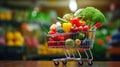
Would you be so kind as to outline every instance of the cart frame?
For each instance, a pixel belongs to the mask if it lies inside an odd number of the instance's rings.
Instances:
[[[93,44],[95,36],[95,31],[87,31],[83,32],[78,32],[74,33],[73,34],[84,33],[89,32],[87,33],[92,32],[92,35],[90,36],[90,40],[83,39],[85,40],[82,41],[88,43],[86,42],[91,42],[86,45],[84,44],[80,46],[82,47],[72,47],[75,49],[76,53],[79,57],[76,57],[74,53],[72,51],[72,54],[69,50],[73,48],[71,47],[67,48],[66,46],[50,46],[48,45],[49,48],[63,48],[64,50],[64,52],[65,58],[59,58],[53,59],[54,64],[57,66],[59,65],[59,61],[62,61],[63,65],[66,65],[67,61],[78,61],[78,65],[83,65],[83,61],[85,60],[88,61],[88,65],[92,65],[93,64],[92,60],[93,62],[93,57],[91,49],[93,48]],[[83,58],[80,51],[78,50],[81,50],[82,48],[86,56],[86,58]],[[56,34],[53,34],[52,35],[48,35],[47,37],[57,35]],[[60,35],[67,34],[65,33],[59,33],[61,34],[57,34],[58,35]],[[88,51],[87,53],[88,50],[90,55],[88,55]],[[73,33],[67,33],[68,34],[72,34]],[[89,36],[89,35],[88,34],[88,36]],[[57,40],[57,42],[58,42],[58,41]],[[48,43],[49,43],[49,42],[48,41]],[[89,46],[88,47],[88,45],[89,45]]]

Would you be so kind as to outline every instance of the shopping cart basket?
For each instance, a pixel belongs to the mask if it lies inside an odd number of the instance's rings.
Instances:
[[[49,48],[63,48],[65,50],[64,55],[65,53],[65,58],[61,58],[53,59],[55,65],[59,65],[59,61],[62,61],[63,65],[66,65],[67,61],[73,60],[78,61],[79,66],[80,65],[83,65],[83,61],[86,60],[88,61],[88,65],[92,65],[93,64],[92,59],[93,61],[93,57],[91,49],[93,48],[93,46],[95,35],[95,31],[84,31],[82,32],[77,32],[71,33],[73,32],[68,33],[64,33],[50,34],[47,35],[48,45]],[[66,44],[66,40],[68,39],[72,39],[74,41],[77,39],[81,40],[80,41],[80,42],[77,46],[74,42],[74,45],[69,45],[71,46],[67,45]],[[87,58],[83,58],[81,54],[81,51],[85,53],[86,57]],[[62,40],[57,39],[57,36],[59,38],[60,37],[64,37],[64,39]],[[72,52],[69,50],[74,49],[75,49],[76,52]],[[77,56],[80,56],[78,57],[76,57],[76,56],[77,53]],[[54,39],[56,40],[51,40]]]

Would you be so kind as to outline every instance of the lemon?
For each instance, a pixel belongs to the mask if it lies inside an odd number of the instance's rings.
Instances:
[[[6,39],[11,40],[14,38],[13,32],[9,31],[10,32],[6,32]]]
[[[14,42],[15,46],[23,46],[23,42],[22,42],[18,40]]]
[[[14,42],[12,40],[8,40],[7,43],[8,46],[14,46]]]
[[[18,39],[22,37],[21,33],[19,31],[15,31],[14,34],[15,39]]]

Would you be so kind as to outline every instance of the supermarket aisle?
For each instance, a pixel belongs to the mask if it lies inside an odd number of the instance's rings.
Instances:
[[[53,63],[51,62],[53,61],[0,61],[0,67],[55,67]],[[75,63],[77,62],[71,61],[69,62],[68,62],[66,66],[64,66],[60,63],[61,64],[57,67],[112,67],[117,66],[115,67],[119,66],[118,67],[120,66],[120,62],[104,62],[106,61],[102,62],[103,61],[99,62],[100,61],[95,62],[94,62],[93,66],[88,66],[86,62],[85,62],[83,66],[79,66]]]

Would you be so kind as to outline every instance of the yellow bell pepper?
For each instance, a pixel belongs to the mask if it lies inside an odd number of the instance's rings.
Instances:
[[[71,26],[72,28],[72,24],[66,20],[59,17],[56,18],[60,21],[61,21],[62,25],[62,27],[65,33],[71,32],[70,31]]]
[[[71,26],[72,28],[72,24],[68,22],[69,23],[63,23],[62,26],[65,33],[71,32],[70,31]]]

